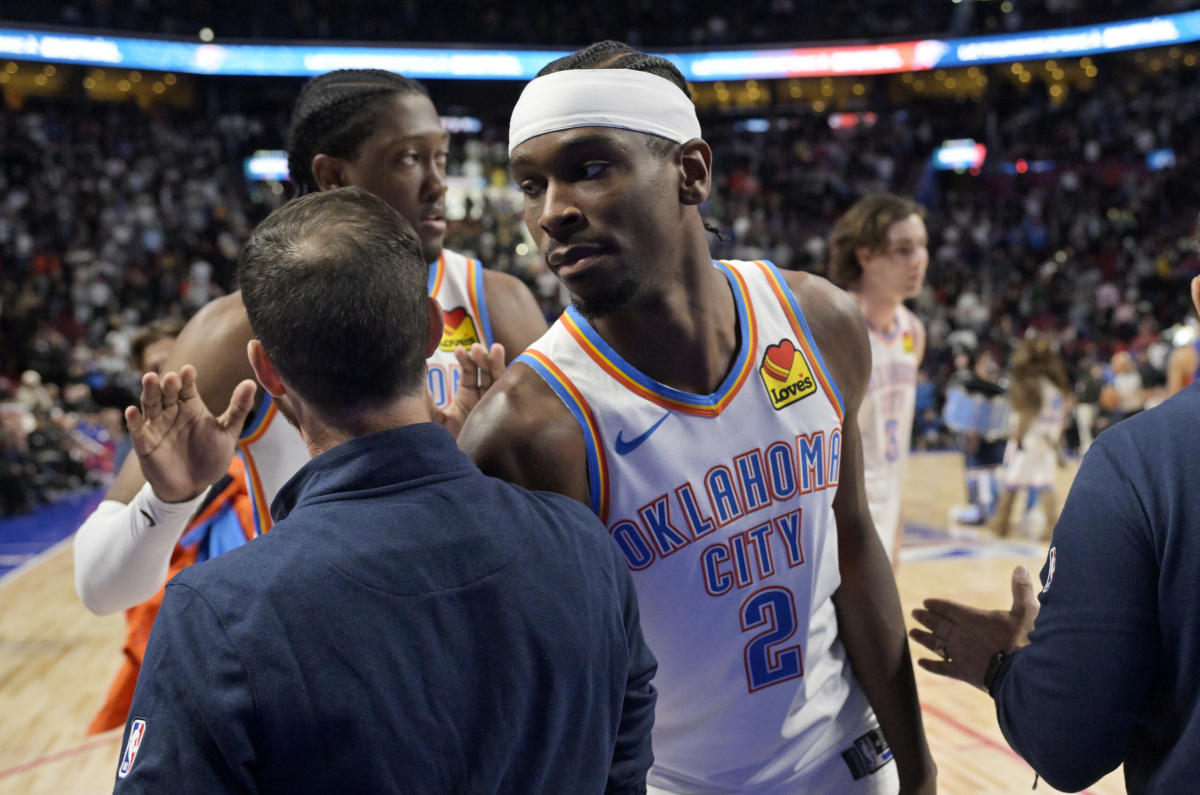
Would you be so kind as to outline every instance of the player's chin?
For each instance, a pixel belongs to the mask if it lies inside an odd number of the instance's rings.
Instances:
[[[444,246],[445,233],[438,233],[436,234],[421,234],[421,241],[423,254],[427,262],[432,263],[436,261],[441,254]]]

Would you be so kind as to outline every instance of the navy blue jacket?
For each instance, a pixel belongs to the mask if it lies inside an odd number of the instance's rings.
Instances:
[[[1052,786],[1069,792],[1084,788],[1123,762],[1128,792],[1182,793],[1200,791],[1200,383],[1195,383],[1160,406],[1132,417],[1101,433],[1084,459],[1053,535],[1051,552],[1042,574],[1041,608],[1029,646],[1009,657],[993,684],[1000,725],[1007,740]]]
[[[642,637],[632,581],[615,544],[586,506],[559,495],[531,492],[483,475],[440,427],[422,423],[345,442],[308,463],[280,491],[271,509],[278,522],[270,533],[225,555],[183,571],[171,581],[152,632],[130,712],[121,763],[128,759],[130,727],[136,726],[141,743],[116,792],[281,792],[528,793],[643,792],[649,765],[656,664]]]

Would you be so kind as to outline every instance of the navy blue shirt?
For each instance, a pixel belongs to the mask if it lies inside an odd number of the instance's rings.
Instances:
[[[1195,383],[1158,407],[1123,421],[1100,434],[1084,459],[1053,535],[1051,551],[1042,574],[1041,608],[1028,646],[1012,655],[992,683],[1000,724],[1007,741],[1053,786],[1066,791],[1081,790],[1123,762],[1128,792],[1200,792],[1200,383]]]
[[[152,632],[126,730],[121,770],[130,755],[130,727],[141,741],[116,792],[286,792],[523,793],[644,792],[655,698],[651,683],[656,664],[642,637],[632,580],[615,544],[588,508],[561,495],[531,492],[483,475],[441,427],[424,423],[393,429],[344,443],[309,462],[280,490],[271,509],[278,522],[269,534],[211,561],[186,569],[171,581]]]

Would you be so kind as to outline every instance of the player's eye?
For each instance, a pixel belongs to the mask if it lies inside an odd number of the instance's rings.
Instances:
[[[581,176],[585,179],[593,179],[601,175],[609,164],[603,161],[591,161],[583,164],[580,168]]]

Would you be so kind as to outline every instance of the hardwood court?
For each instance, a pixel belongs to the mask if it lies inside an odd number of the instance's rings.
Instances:
[[[82,731],[97,708],[120,661],[123,619],[120,615],[96,619],[75,598],[70,544],[66,541],[29,566],[0,581],[0,793],[97,793],[111,790],[121,740],[119,730],[89,739]],[[949,597],[991,609],[1010,605],[1009,578],[1012,568],[1022,563],[1036,575],[1042,564],[1043,544],[952,537],[946,530],[948,508],[963,498],[960,456],[938,453],[914,456],[909,468],[905,506],[906,534],[898,580],[906,613],[928,596]],[[937,678],[918,669],[917,674],[928,736],[939,771],[940,791],[952,795],[1030,792],[1034,772],[1007,747],[999,731],[989,697],[959,682]],[[1119,770],[1087,791],[1107,795],[1125,791]],[[1073,469],[1061,472],[1060,500],[1065,494]],[[1054,792],[1042,781],[1035,792]]]

